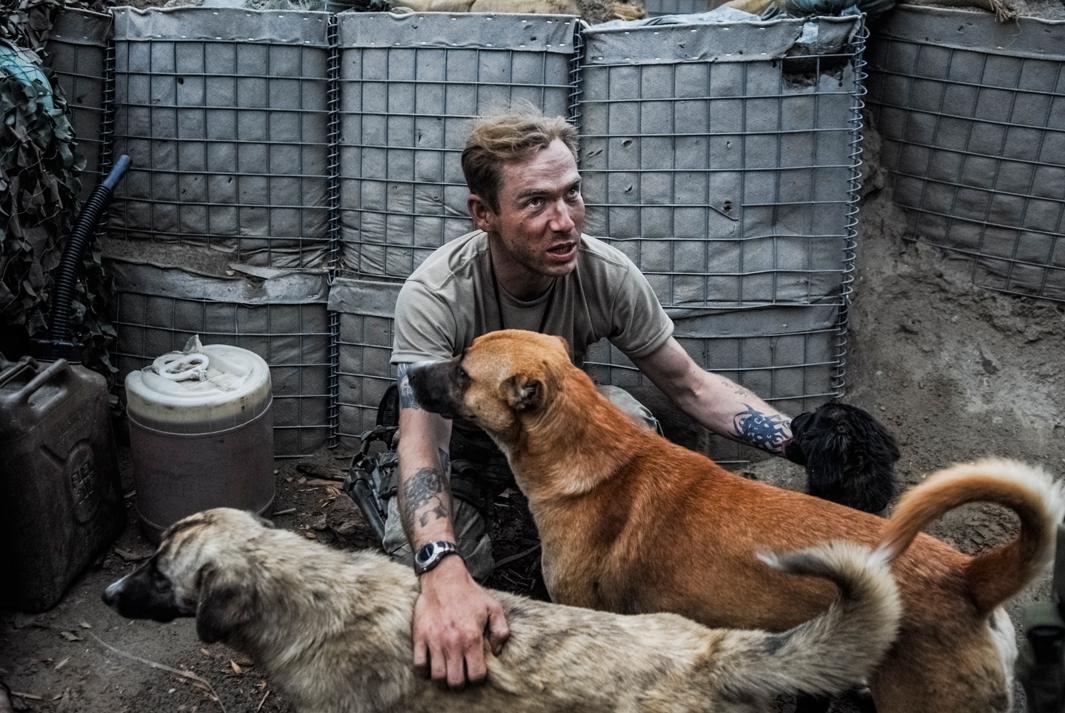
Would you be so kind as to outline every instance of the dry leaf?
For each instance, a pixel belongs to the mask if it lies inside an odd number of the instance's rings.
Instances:
[[[63,658],[60,662],[55,665],[54,670],[58,671],[64,667],[69,661],[71,657],[67,657]]]
[[[93,629],[92,625],[87,622],[79,622],[79,626],[84,629]]]
[[[72,632],[66,631],[59,631],[60,635],[65,639],[72,642],[77,641],[83,641],[83,638]]]
[[[233,660],[231,659],[229,663],[233,673],[239,675],[243,673],[242,667]]]

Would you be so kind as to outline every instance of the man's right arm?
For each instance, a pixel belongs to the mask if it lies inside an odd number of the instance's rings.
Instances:
[[[449,556],[420,577],[421,592],[415,606],[412,636],[415,666],[430,673],[432,679],[456,688],[483,680],[486,674],[482,640],[487,628],[493,650],[498,654],[509,633],[500,604],[473,580],[460,557]],[[455,542],[448,477],[449,469],[448,446],[451,426],[449,421],[420,407],[406,377],[409,365],[401,364],[397,369],[400,399],[399,477],[398,506],[404,529],[413,551],[430,542],[442,540]]]

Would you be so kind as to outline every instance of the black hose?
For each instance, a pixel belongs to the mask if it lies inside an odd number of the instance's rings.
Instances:
[[[85,251],[90,244],[97,224],[103,212],[111,200],[114,188],[125,172],[130,162],[128,155],[123,154],[119,158],[107,177],[93,192],[81,210],[56,272],[54,293],[52,299],[52,310],[49,341],[55,343],[70,342],[70,315],[74,289]]]

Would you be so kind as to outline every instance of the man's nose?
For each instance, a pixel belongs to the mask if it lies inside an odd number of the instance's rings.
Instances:
[[[564,200],[557,200],[554,205],[550,223],[550,228],[556,232],[570,232],[576,225],[572,215],[572,207]]]

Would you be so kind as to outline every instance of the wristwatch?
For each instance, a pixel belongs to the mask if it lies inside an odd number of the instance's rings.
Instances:
[[[447,541],[438,541],[425,544],[414,554],[414,567],[415,573],[419,576],[429,571],[439,564],[441,560],[450,555],[459,555],[458,549],[455,543]]]

